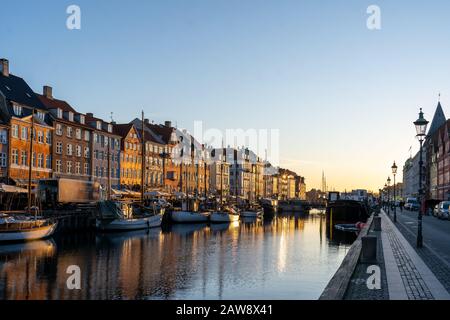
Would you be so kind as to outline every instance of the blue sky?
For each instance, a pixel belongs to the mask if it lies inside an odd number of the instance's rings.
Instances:
[[[107,120],[114,111],[114,119],[120,123],[138,116],[143,107],[147,116],[156,122],[171,120],[179,126],[192,129],[195,120],[202,120],[206,128],[233,128],[280,129],[281,140],[280,151],[281,163],[306,177],[307,187],[320,187],[322,168],[326,173],[329,185],[341,190],[355,188],[377,189],[384,184],[394,159],[401,165],[407,159],[409,146],[417,149],[412,122],[416,119],[419,105],[424,108],[425,116],[431,121],[440,91],[444,112],[450,112],[447,105],[450,100],[450,18],[450,4],[446,1],[430,1],[419,3],[408,1],[335,1],[261,1],[209,0],[127,1],[33,1],[17,0],[2,3],[0,56],[10,59],[11,72],[25,78],[36,92],[45,84],[53,86],[55,96],[68,101],[81,112],[91,112]],[[66,8],[73,3],[80,6],[82,14],[81,30],[67,30],[66,25]],[[366,28],[367,6],[375,4],[381,8],[382,29],[374,32]]]

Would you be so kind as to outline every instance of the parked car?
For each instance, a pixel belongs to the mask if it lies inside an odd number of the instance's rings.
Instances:
[[[415,198],[407,198],[404,208],[411,211],[418,211],[419,209],[419,204],[417,199]]]
[[[440,219],[443,219],[448,220],[450,215],[449,211],[450,205],[450,201],[444,201],[439,203],[438,215],[436,216]]]

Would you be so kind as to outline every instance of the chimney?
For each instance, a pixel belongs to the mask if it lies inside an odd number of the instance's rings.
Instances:
[[[48,86],[44,86],[43,89],[43,94],[46,98],[51,99],[53,99],[52,91],[52,87]]]
[[[171,121],[165,121],[165,126],[168,127],[172,127],[172,125]]]
[[[0,58],[0,71],[4,77],[9,77],[9,61],[6,59],[2,58],[1,60]]]
[[[86,113],[86,116],[89,117],[93,118],[93,113]]]
[[[149,124],[149,119],[147,118],[145,118],[144,121],[145,124]]]

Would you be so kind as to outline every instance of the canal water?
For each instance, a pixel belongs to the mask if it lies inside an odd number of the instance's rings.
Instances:
[[[65,235],[48,240],[19,244],[0,245],[0,299],[317,299],[341,263],[356,235],[343,235],[328,228],[324,216],[317,214],[302,215],[296,214],[283,214],[263,220],[240,221],[229,225],[173,225],[164,230],[157,230],[110,234],[85,233],[74,235]],[[74,265],[81,269],[80,290],[71,290],[67,288],[68,267]]]

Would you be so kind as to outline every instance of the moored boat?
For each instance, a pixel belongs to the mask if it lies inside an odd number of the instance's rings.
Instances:
[[[47,219],[26,218],[20,219],[8,216],[0,218],[0,242],[28,241],[44,239],[49,237],[53,235],[57,227],[57,222]]]
[[[172,221],[176,223],[196,223],[207,222],[209,218],[209,213],[205,212],[201,212],[185,211],[181,210],[183,211],[173,211],[171,215]]]
[[[216,212],[212,212],[210,216],[210,222],[213,223],[228,223],[233,222],[239,220],[239,215],[237,214],[232,214],[226,211],[214,211]]]
[[[96,228],[102,231],[123,231],[138,230],[158,227],[161,225],[163,214],[145,215],[138,217],[133,217],[133,206],[127,203],[109,200],[106,201],[99,202],[100,214],[96,221]]]
[[[241,211],[240,216],[244,218],[255,218],[259,217],[263,215],[263,211],[262,210],[254,209],[249,209]]]

